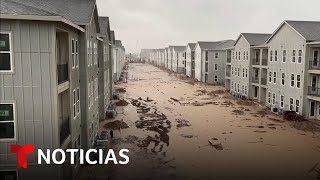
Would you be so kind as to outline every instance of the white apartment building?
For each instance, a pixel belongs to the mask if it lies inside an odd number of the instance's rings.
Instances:
[[[175,72],[180,73],[184,73],[185,58],[186,46],[173,46],[173,50],[172,52],[173,56],[172,61],[172,70]]]
[[[186,75],[189,77],[194,78],[194,63],[195,55],[194,55],[196,43],[188,43],[186,51]]]

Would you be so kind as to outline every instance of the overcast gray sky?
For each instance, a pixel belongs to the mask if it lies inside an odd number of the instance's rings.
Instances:
[[[115,30],[116,38],[122,40],[127,52],[135,53],[140,51],[141,48],[162,48],[171,45],[185,45],[189,42],[204,41],[214,41],[226,39],[236,39],[241,32],[254,33],[272,33],[280,24],[284,20],[313,20],[320,21],[320,0],[97,0],[99,14],[103,16],[110,16],[111,29]]]

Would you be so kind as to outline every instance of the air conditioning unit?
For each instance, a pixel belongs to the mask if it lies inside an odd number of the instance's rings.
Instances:
[[[271,111],[275,113],[278,113],[278,108],[276,107],[271,107]]]

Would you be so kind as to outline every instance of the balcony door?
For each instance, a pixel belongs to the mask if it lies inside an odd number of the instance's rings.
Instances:
[[[311,79],[311,92],[312,94],[316,93],[317,89],[317,76],[315,76],[313,75]]]
[[[317,67],[319,62],[319,50],[314,50],[313,53],[313,66]]]
[[[259,59],[260,61],[260,53],[261,52],[257,51],[255,53],[255,60],[256,64],[260,64]]]

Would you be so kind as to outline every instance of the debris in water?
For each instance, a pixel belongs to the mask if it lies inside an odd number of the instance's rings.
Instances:
[[[117,130],[121,128],[122,129],[129,128],[129,127],[124,121],[114,120],[116,121],[109,122],[104,125],[105,130],[106,129]]]
[[[184,119],[176,119],[177,124],[176,127],[179,128],[184,127],[188,127],[192,125],[189,123],[190,122]]]
[[[244,115],[244,111],[240,110],[233,110],[232,112],[236,115]]]
[[[221,143],[217,144],[213,144],[212,142],[208,140],[209,144],[217,150],[224,150],[222,144]]]
[[[128,102],[124,100],[121,100],[115,103],[117,107],[118,106],[127,106],[129,103]]]

